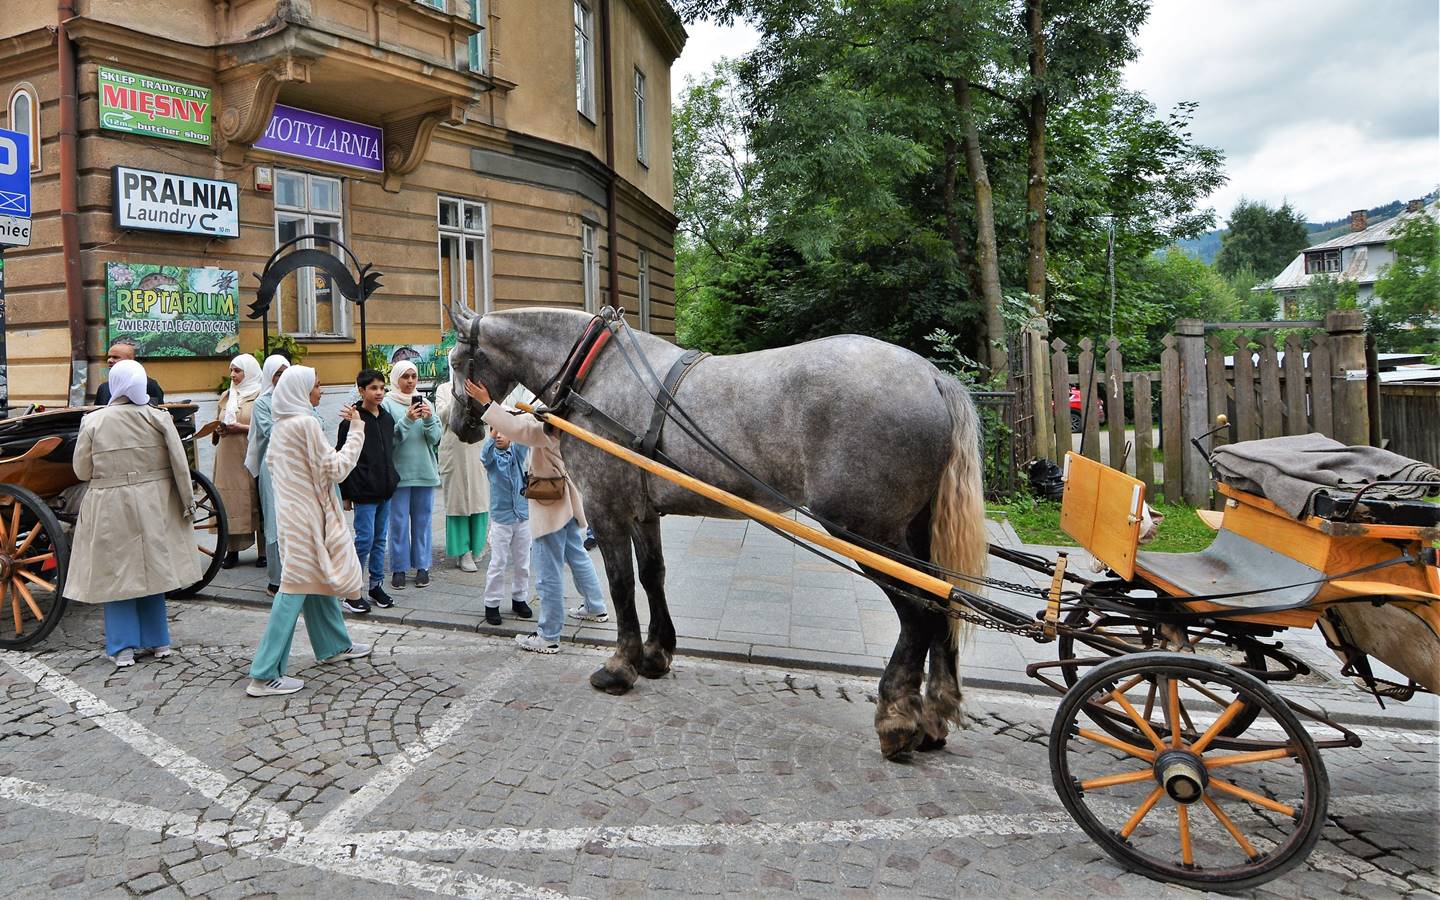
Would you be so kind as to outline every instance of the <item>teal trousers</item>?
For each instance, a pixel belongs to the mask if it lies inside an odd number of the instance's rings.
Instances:
[[[324,660],[350,648],[351,640],[345,625],[339,599],[333,596],[288,594],[283,592],[275,595],[265,631],[255,653],[250,671],[251,678],[261,681],[272,681],[285,674],[297,620],[303,611],[308,638],[316,660]]]

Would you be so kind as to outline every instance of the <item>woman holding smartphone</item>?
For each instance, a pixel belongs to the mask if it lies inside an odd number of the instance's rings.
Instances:
[[[428,587],[432,551],[431,526],[434,489],[439,486],[438,450],[443,434],[443,426],[429,402],[417,392],[418,372],[413,362],[403,361],[395,364],[390,373],[390,389],[384,401],[386,409],[395,421],[394,467],[399,477],[399,484],[391,501],[389,534],[392,587],[397,590],[406,589],[409,570],[414,569],[416,588]]]

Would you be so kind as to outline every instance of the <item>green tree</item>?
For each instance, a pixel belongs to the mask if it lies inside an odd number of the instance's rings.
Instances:
[[[1399,227],[1389,246],[1395,256],[1395,261],[1385,268],[1375,285],[1375,301],[1367,309],[1368,326],[1375,332],[1379,349],[1390,351],[1420,351],[1432,356],[1440,355],[1440,225],[1426,213],[1410,217]]]
[[[1270,278],[1277,274],[1307,246],[1308,234],[1303,216],[1284,203],[1276,210],[1267,204],[1242,198],[1231,213],[1215,263],[1220,272],[1228,276],[1247,268]]]

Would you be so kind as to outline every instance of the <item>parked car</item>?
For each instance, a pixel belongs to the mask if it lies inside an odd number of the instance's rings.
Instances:
[[[1070,386],[1069,391],[1069,405],[1071,429],[1072,433],[1080,433],[1083,427],[1083,402],[1081,392],[1077,386]],[[1106,420],[1103,400],[1097,396],[1096,403],[1097,424],[1104,424]]]

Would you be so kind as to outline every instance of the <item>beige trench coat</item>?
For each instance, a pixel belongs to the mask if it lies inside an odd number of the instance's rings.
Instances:
[[[530,471],[536,478],[565,477],[565,495],[557,500],[547,502],[529,501],[531,536],[537,538],[558,531],[566,526],[573,517],[582,529],[587,527],[583,506],[583,497],[569,476],[560,453],[558,435],[550,432],[533,415],[518,412],[499,403],[491,403],[482,417],[486,424],[515,442],[533,448],[530,457]]]
[[[249,548],[254,542],[256,533],[263,530],[255,479],[243,465],[248,447],[248,432],[220,437],[218,433],[211,439],[218,442],[214,457],[213,480],[224,504],[229,532],[228,551],[238,551]],[[238,403],[237,424],[250,425],[254,399],[247,399]],[[229,392],[221,393],[217,410],[225,410]]]
[[[196,583],[202,576],[193,524],[193,497],[189,467],[171,415],[163,410],[121,402],[90,413],[82,419],[73,458],[73,468],[80,480],[88,482],[73,534],[64,594],[67,598],[92,604],[160,594]]]
[[[490,500],[488,476],[480,459],[481,445],[464,443],[447,426],[441,439],[438,462],[446,516],[466,516],[488,512]],[[443,385],[437,393],[435,414],[443,422],[448,422],[453,400],[448,385]]]

